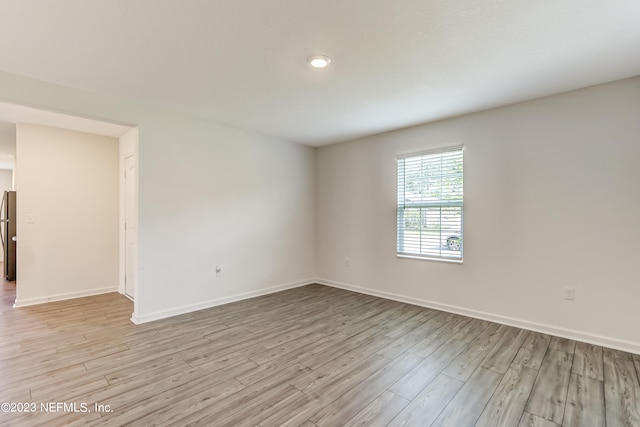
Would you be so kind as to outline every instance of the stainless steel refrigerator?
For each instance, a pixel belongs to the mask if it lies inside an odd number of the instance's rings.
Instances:
[[[0,230],[0,239],[2,242],[4,253],[4,276],[7,281],[16,281],[16,195],[16,191],[5,191],[3,197],[0,207],[0,221],[1,225]]]

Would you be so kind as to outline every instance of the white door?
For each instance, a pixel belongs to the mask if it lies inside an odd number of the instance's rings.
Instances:
[[[137,230],[137,207],[135,202],[136,198],[136,183],[135,156],[132,155],[125,158],[125,294],[131,298],[134,298],[134,292],[136,280],[135,274],[136,270],[135,266]]]

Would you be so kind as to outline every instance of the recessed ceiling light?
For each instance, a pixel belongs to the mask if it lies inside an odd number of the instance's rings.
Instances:
[[[332,59],[325,55],[314,55],[308,59],[309,64],[314,68],[324,68],[328,66],[330,64],[331,60]]]

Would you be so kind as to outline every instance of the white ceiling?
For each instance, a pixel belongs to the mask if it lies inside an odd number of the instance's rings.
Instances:
[[[180,0],[0,0],[0,70],[128,100],[160,105],[247,130],[315,146],[530,99],[640,74],[640,0]],[[316,52],[328,55],[334,60],[327,70],[312,70],[305,59]]]

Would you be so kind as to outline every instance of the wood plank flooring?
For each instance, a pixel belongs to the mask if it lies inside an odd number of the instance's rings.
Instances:
[[[14,402],[13,410],[32,409],[33,413],[0,413],[1,426],[152,426],[368,426],[549,426],[640,426],[640,356],[452,314],[318,285],[312,285],[137,326],[129,322],[133,303],[117,293],[17,309],[10,307],[15,297],[15,284],[4,282],[0,294],[0,402]]]

